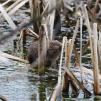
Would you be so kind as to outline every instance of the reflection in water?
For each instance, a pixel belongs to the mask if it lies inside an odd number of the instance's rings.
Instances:
[[[33,94],[31,100],[32,101],[45,101],[46,99],[46,95],[45,86],[43,84],[39,84],[39,88],[38,86],[36,93]]]
[[[22,65],[12,61],[7,61],[5,64],[4,58],[2,62],[0,62],[0,95],[2,95],[8,99],[8,101],[49,101],[49,99],[52,94],[53,89],[55,86],[57,82],[57,76],[56,78],[57,71],[53,72],[53,70],[48,71],[44,76],[40,76],[40,77],[36,74],[33,72],[28,71],[28,70],[27,66]],[[101,97],[100,96],[98,97],[87,99],[65,99],[62,101],[101,101]]]
[[[39,93],[39,97],[40,101],[45,101],[46,97],[45,90],[45,86],[42,82],[41,85],[40,83],[38,89]]]
[[[9,65],[7,64],[3,64],[5,63],[4,61],[2,65],[1,63],[0,66],[0,95],[1,95],[5,96],[8,100],[9,101],[44,101],[48,98],[49,98],[50,95],[52,91],[52,89],[55,85],[56,83],[54,78],[50,77],[51,78],[46,78],[46,76],[40,77],[37,75],[33,73],[29,72],[28,71],[27,67],[21,64],[11,61],[10,60]]]
[[[8,68],[4,70],[0,70],[0,95],[2,95],[6,97],[7,97],[8,101],[24,101],[24,100],[26,101],[30,101],[29,98],[30,100],[29,96],[30,98],[29,94],[30,96],[30,88],[31,90],[30,86],[30,82],[29,84],[26,73],[26,70],[22,71],[19,67],[19,70],[17,69],[14,70],[13,68],[11,69]]]
[[[35,79],[32,75],[32,78],[30,75],[29,80],[29,81],[34,87],[35,85],[37,89],[35,89],[37,90],[33,92],[31,99],[31,101],[49,101],[49,99],[52,93],[54,86],[55,88],[56,82],[57,77],[51,77],[53,76],[47,77],[49,76],[45,77],[47,76],[39,76],[41,77],[37,76]],[[35,75],[37,75],[36,73]]]

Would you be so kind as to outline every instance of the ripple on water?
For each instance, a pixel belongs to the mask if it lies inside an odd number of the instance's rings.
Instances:
[[[51,92],[53,88],[56,85],[52,85],[54,84],[50,82],[53,80],[50,79],[49,81],[45,80],[44,83],[42,80],[44,79],[40,80],[37,79],[39,78],[35,78],[39,76],[37,75],[36,74],[32,72],[32,73],[28,71],[27,66],[24,66],[23,64],[15,62],[5,58],[2,58],[0,62],[0,68],[6,68],[4,69],[0,69],[0,95],[1,95],[5,96],[8,100],[9,101],[45,101],[45,95],[47,99],[48,98],[49,98],[51,94]],[[46,83],[47,81],[47,85]],[[5,60],[2,60],[3,59]]]
[[[28,80],[27,76],[28,74],[27,69],[24,68],[20,66],[21,67],[17,67],[16,62],[11,61],[8,59],[2,57],[2,59],[0,56],[0,95],[2,95],[6,97],[7,97],[8,101],[30,101],[31,90],[31,86],[29,81]],[[2,70],[1,68],[6,68]],[[15,65],[16,67],[16,68],[14,67]],[[23,64],[22,66],[24,66]]]

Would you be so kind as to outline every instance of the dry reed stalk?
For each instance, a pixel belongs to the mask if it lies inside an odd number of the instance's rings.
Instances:
[[[99,3],[99,0],[96,0],[94,8],[94,13],[93,11],[95,17],[96,14],[96,10]]]
[[[61,96],[62,86],[61,87],[62,81],[62,74],[61,67],[62,69],[62,64],[63,60],[62,62],[63,58],[64,48],[65,47],[66,37],[64,35],[62,42],[62,47],[60,59],[59,69],[58,76],[58,82],[55,88],[55,90],[54,90],[50,101],[56,101],[57,97]]]
[[[41,49],[41,54],[44,53],[42,54],[47,54],[48,45],[46,44],[48,44],[47,41],[46,35],[43,35],[42,43],[40,43],[41,45],[42,51]],[[46,55],[42,58],[41,56],[42,65],[41,63],[41,69],[44,74],[45,67]]]
[[[100,74],[101,74],[101,32],[99,32],[99,36],[98,45],[98,61]]]
[[[71,39],[69,40],[68,41],[67,45],[68,43],[67,48],[66,53],[67,51],[66,56],[66,68],[70,62],[70,56],[71,46],[72,40]]]
[[[40,2],[39,4],[38,0],[32,0],[28,1],[30,2],[31,16],[33,28],[35,33],[39,33],[39,29],[41,24],[41,20],[42,18],[40,8]]]
[[[69,89],[69,80],[68,75],[65,75],[68,73],[64,73],[63,79],[62,82],[62,90],[64,94],[64,92],[68,93]],[[64,42],[62,46],[63,46],[62,49],[62,51],[65,51],[65,63],[64,67],[66,68],[68,59],[68,55],[69,49],[71,47],[67,47],[67,37],[64,37]],[[63,52],[61,52],[62,56],[63,58]]]
[[[41,15],[43,16],[47,11],[49,6],[49,2],[48,2],[45,7]]]
[[[80,67],[80,57],[77,50],[75,45],[74,46],[75,59],[75,63],[76,67]]]
[[[68,76],[70,75],[66,74],[68,73],[66,72],[65,71],[64,76],[62,88],[62,92],[68,94],[69,92],[69,83],[71,85],[72,89],[72,94],[75,94],[76,97],[78,94],[79,89],[78,89],[77,85],[74,80],[70,79],[72,78]]]
[[[83,77],[82,64],[82,33],[83,35],[82,31],[83,23],[83,19],[81,15],[80,18],[80,66],[81,76],[82,84],[83,82]]]
[[[92,33],[92,31],[90,27],[90,21],[89,20],[87,11],[86,6],[84,6],[85,16],[86,21],[88,29],[90,40],[91,56],[92,62],[92,63],[94,67],[94,86],[95,94],[98,94],[100,89],[99,88],[99,84],[98,73],[99,75],[98,66],[98,62],[97,49],[97,25],[95,24],[93,25],[94,29],[93,31],[94,35],[94,48],[93,46]]]
[[[44,24],[42,24],[44,28],[45,34],[48,41],[49,41],[48,30],[46,23]]]
[[[62,84],[62,89],[63,93],[70,93],[68,92],[69,90],[69,85],[70,83],[73,89],[71,90],[76,93],[74,94],[78,95],[79,94],[75,94],[78,93],[78,89],[76,84],[74,82],[69,76],[65,70],[64,75],[64,76]],[[69,57],[71,49],[71,40],[68,41],[68,48],[67,45],[67,38],[65,38],[65,67],[67,70],[67,67],[70,62],[70,58]]]
[[[90,41],[91,54],[92,63],[94,63],[93,58],[93,52],[92,39],[92,31],[90,26],[90,22],[88,17],[88,13],[86,7],[86,5],[84,5],[84,11],[86,23],[86,27],[87,25],[89,35]]]
[[[30,0],[24,0],[21,2],[8,12],[9,15],[12,15],[14,13],[26,3]]]
[[[62,86],[62,92],[68,94],[69,92],[69,85],[70,81],[69,83],[70,78],[68,76],[66,72],[64,74]]]
[[[87,7],[88,11],[88,14],[90,19],[93,23],[97,23],[98,24],[97,27],[98,25],[98,29],[101,33],[101,25],[100,27],[101,23],[101,22],[96,20],[95,16],[93,16],[93,14],[90,9],[91,8]]]
[[[0,56],[10,59],[17,61],[23,62],[24,63],[28,63],[28,61],[15,56],[5,53],[1,52],[0,55]]]
[[[61,92],[62,88],[61,84],[57,84],[57,85],[54,90],[51,98],[50,101],[56,101],[57,99],[57,98],[61,96]],[[59,100],[61,101],[61,99]]]
[[[69,61],[67,66],[69,69],[70,65],[70,62],[72,53],[75,40],[78,30],[79,26],[79,21],[78,19],[76,25],[73,36],[71,43],[69,55],[68,59]]]
[[[84,86],[75,76],[75,75],[66,68],[66,70],[65,70],[71,80],[75,82],[82,90],[85,94],[87,98],[88,97],[92,95],[91,94]]]
[[[63,56],[65,44],[65,41],[66,37],[63,37],[62,46],[61,54],[60,59],[59,70],[58,83],[61,84],[62,77],[61,73],[63,72],[61,72],[62,64],[63,60],[62,62],[63,58]]]
[[[66,70],[67,70],[67,67],[69,68],[70,66],[70,62],[73,49],[75,40],[79,26],[79,21],[78,19],[75,29],[74,34],[72,40],[69,40],[68,43],[68,48],[67,45],[67,38],[65,38],[65,43],[64,41],[65,47],[65,56],[66,58],[65,61],[66,59],[65,63],[66,61],[65,65],[65,69]],[[62,83],[63,87],[63,91],[66,90],[68,91],[69,87],[69,83],[70,83],[68,79],[68,76],[70,80],[71,79],[72,80],[69,76],[67,72],[68,71],[66,71],[65,72],[64,74],[63,85]],[[66,78],[65,74],[67,74],[68,75]],[[77,90],[77,88],[75,85],[76,88]],[[72,84],[74,85],[76,84]],[[62,52],[62,54],[63,54],[63,53]],[[67,85],[66,86],[66,84],[67,84]]]
[[[49,24],[50,28],[50,40],[53,40],[53,33],[54,25],[55,15],[55,11],[54,9],[53,13],[49,14],[50,16]]]
[[[6,1],[3,3],[2,2],[2,6],[4,6],[13,0],[8,0]]]
[[[7,13],[5,9],[3,8],[1,4],[0,5],[0,11],[9,24],[12,29],[15,30],[16,28],[16,26],[10,17]]]
[[[64,64],[65,68],[67,64],[67,53],[68,55],[67,50],[68,50],[67,47],[68,49],[67,44],[68,46],[67,36],[65,39],[65,47],[64,45],[65,49],[64,48],[65,52],[65,66]]]
[[[69,78],[75,82],[76,82],[76,83],[83,91],[86,95],[86,96],[89,95],[90,97],[91,94],[80,82],[74,75],[73,73],[68,70],[70,69],[65,68],[65,71],[69,77]],[[76,25],[73,37],[71,42],[70,45],[69,49],[70,49],[68,53],[69,53],[69,55],[67,59],[70,61],[67,63],[67,67],[70,67],[70,63],[72,52],[74,45],[75,39],[78,31],[79,25],[79,20],[78,20]]]
[[[32,34],[34,36],[37,38],[39,38],[39,35],[29,28],[28,29]]]
[[[21,2],[23,0],[18,0],[16,1],[5,10],[8,12]]]
[[[27,31],[26,29],[23,29],[22,32],[21,45],[22,58],[26,59],[26,55],[27,51],[26,47],[26,43]]]
[[[97,29],[97,24],[95,22],[93,25],[93,32],[94,38],[93,37],[94,42],[93,49],[94,54],[93,52],[94,56],[94,65],[93,69],[94,77],[94,88],[95,94],[99,94],[100,92],[100,88],[99,84],[100,86],[99,81],[99,74],[98,61],[98,55],[97,48],[98,44],[97,46],[98,41],[96,40],[98,40]]]
[[[38,72],[39,76],[41,73],[42,75],[44,71],[43,66],[44,68],[44,58],[41,57],[42,52],[44,55],[43,47],[42,49],[43,45],[42,42],[43,44],[43,36],[40,35],[43,35],[43,31],[42,27],[40,27],[39,34],[38,47]]]
[[[52,9],[54,10],[50,13],[49,14],[49,22],[48,20],[49,24],[48,22],[49,26],[49,31],[50,35],[48,36],[50,36],[50,40],[54,39],[53,38],[53,31],[54,27],[55,15],[56,9]],[[52,8],[56,7],[56,0],[50,1],[52,0],[49,0],[49,4],[48,13]],[[54,3],[53,4],[53,2],[54,2]]]

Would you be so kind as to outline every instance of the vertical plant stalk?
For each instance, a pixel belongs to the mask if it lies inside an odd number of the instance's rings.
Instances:
[[[83,84],[83,77],[82,64],[82,31],[83,19],[81,15],[80,18],[80,66],[81,76],[81,80]]]
[[[101,89],[100,88],[99,78],[99,74],[98,61],[98,55],[97,48],[98,44],[97,46],[98,41],[96,40],[98,40],[97,31],[97,24],[95,22],[93,25],[93,32],[94,38],[93,39],[94,43],[93,47],[94,45],[93,49],[94,49],[93,53],[94,51],[94,66],[93,70],[94,76],[94,88],[95,94],[99,94]]]
[[[28,1],[30,2],[31,16],[31,18],[33,22],[33,28],[35,32],[35,33],[39,33],[39,28],[41,23],[41,19],[37,20],[35,19],[39,18],[40,15],[41,17],[40,10],[40,4],[38,0],[32,0]]]
[[[71,42],[70,51],[68,59],[69,61],[67,66],[69,69],[70,65],[70,62],[72,53],[75,40],[78,30],[79,26],[79,20],[77,20],[76,26],[74,32],[73,37]]]
[[[92,31],[90,25],[90,23],[87,10],[86,7],[86,5],[84,5],[84,11],[86,23],[86,27],[87,25],[89,35],[90,41],[91,54],[92,65],[94,63],[93,58],[93,52],[92,39]]]
[[[66,37],[63,37],[62,43],[62,47],[60,59],[59,69],[58,76],[58,82],[55,88],[55,90],[54,90],[51,98],[50,101],[56,101],[58,97],[61,99],[61,94],[62,88],[61,83],[62,85],[62,74],[61,67],[62,69],[62,64],[63,60],[62,62],[63,58],[64,48],[65,47]]]
[[[23,33],[22,42],[23,47],[22,45],[23,58],[26,59],[26,55],[27,51],[26,47],[26,43],[27,31],[26,29],[23,29]]]
[[[64,71],[64,77],[62,83],[62,89],[63,93],[67,93],[68,96],[69,92],[69,85],[71,84],[72,89],[72,93],[76,93],[74,94],[78,95],[77,92],[78,94],[78,90],[77,86],[73,80],[71,79],[66,71]],[[65,69],[67,69],[68,63],[70,62],[70,58],[69,57],[70,53],[71,49],[70,51],[71,47],[71,42],[73,41],[69,40],[68,43],[68,47],[67,44],[67,37],[65,40]]]
[[[101,73],[101,32],[99,30],[99,34],[98,47],[98,59],[99,69],[100,75]]]
[[[63,58],[63,54],[65,45],[65,38],[67,37],[63,37],[62,46],[61,54],[60,59],[59,70],[58,83],[61,84],[62,77],[61,73],[63,72],[61,72],[62,64],[63,60],[62,62]]]
[[[50,39],[51,41],[53,38],[53,32],[54,26],[55,14],[56,10],[54,8],[53,11],[49,13],[49,27]],[[49,0],[49,6],[48,13],[52,8],[56,7],[56,0],[50,1],[52,0]]]
[[[84,6],[85,16],[86,21],[88,29],[90,40],[91,54],[92,63],[94,67],[94,88],[95,94],[97,94],[101,91],[98,90],[100,90],[99,86],[98,73],[99,75],[98,68],[98,62],[97,49],[97,25],[95,24],[93,25],[94,29],[93,31],[94,35],[94,49],[93,46],[92,33],[89,20],[88,15],[86,8],[86,6]],[[96,68],[96,66],[97,66],[97,67]]]
[[[67,37],[65,39],[65,68],[67,65],[67,55],[68,53],[66,52],[68,51],[67,47],[68,49],[67,44],[68,44]]]
[[[46,53],[45,52],[43,49],[43,45],[44,35],[44,30],[43,26],[41,26],[39,31],[39,35],[38,46],[38,73],[39,75],[44,73],[44,62],[45,56],[44,58],[42,54]]]
[[[79,55],[75,45],[74,46],[75,58],[75,65],[78,67],[80,67],[80,55]]]

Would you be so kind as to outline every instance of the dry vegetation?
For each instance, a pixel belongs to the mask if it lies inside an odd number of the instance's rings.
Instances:
[[[0,42],[7,39],[9,37],[10,37],[18,32],[19,34],[14,42],[14,51],[15,52],[11,53],[15,55],[10,55],[6,53],[0,52],[0,56],[6,57],[17,61],[28,63],[28,60],[32,68],[38,67],[37,68],[40,75],[44,74],[45,70],[47,67],[51,68],[51,66],[57,66],[58,68],[58,76],[57,85],[50,100],[52,101],[56,101],[56,100],[60,95],[61,97],[61,93],[69,93],[69,84],[71,84],[73,97],[77,97],[80,88],[83,91],[86,98],[91,96],[92,94],[85,86],[85,82],[83,79],[83,75],[85,75],[88,71],[84,70],[85,66],[87,69],[89,64],[90,64],[91,72],[93,71],[94,79],[94,83],[90,84],[95,86],[94,87],[94,94],[96,95],[100,94],[101,89],[100,86],[100,79],[99,77],[101,70],[100,66],[101,58],[100,54],[101,50],[100,46],[101,42],[101,25],[101,17],[100,19],[101,13],[101,9],[100,11],[101,5],[101,0],[47,0],[14,0],[11,4],[11,5],[5,8],[6,3],[9,4],[7,3],[13,0],[9,0],[5,1],[3,0],[1,4],[0,5],[0,12],[1,10],[0,16],[2,15],[8,23],[10,27],[12,30],[6,35],[2,38],[1,37]],[[12,14],[16,13],[16,11],[24,5],[25,7],[25,4],[30,6],[26,9],[29,9],[31,17],[31,19],[29,22],[21,24],[20,26],[16,25],[12,19],[11,18]],[[71,71],[71,67],[80,69],[80,74],[81,81],[76,77],[75,73]],[[84,62],[87,58],[88,62],[89,63]],[[29,48],[28,46],[28,42],[30,46]],[[23,53],[19,55],[18,54],[18,53]],[[85,56],[85,60],[84,59]]]

